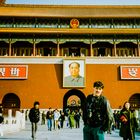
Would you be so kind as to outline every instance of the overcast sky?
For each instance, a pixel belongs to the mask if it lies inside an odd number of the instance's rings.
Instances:
[[[54,5],[140,5],[140,0],[6,0],[6,3],[9,4],[39,4]]]

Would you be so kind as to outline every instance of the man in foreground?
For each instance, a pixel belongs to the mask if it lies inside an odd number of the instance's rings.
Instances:
[[[88,95],[86,101],[85,108],[83,113],[84,125],[85,125],[83,129],[83,139],[86,140],[104,140],[104,132],[108,130],[109,118],[107,107],[109,102],[108,101],[102,94],[104,86],[102,82],[100,81],[96,81],[93,85],[94,90],[93,94]]]

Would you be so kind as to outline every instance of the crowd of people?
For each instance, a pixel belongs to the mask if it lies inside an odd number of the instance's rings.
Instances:
[[[48,129],[48,131],[63,129],[65,124],[65,127],[70,128],[80,128],[80,121],[81,119],[84,125],[83,130],[83,140],[104,140],[104,134],[105,132],[109,134],[110,134],[116,129],[120,130],[119,131],[119,136],[124,140],[135,140],[135,131],[137,130],[138,126],[138,119],[136,116],[135,110],[131,106],[130,102],[128,101],[124,102],[123,107],[119,109],[115,110],[112,110],[109,100],[104,96],[103,95],[104,84],[100,81],[97,81],[93,83],[93,93],[88,95],[85,101],[83,110],[82,110],[78,108],[67,108],[64,110],[52,109],[51,107],[47,110],[40,111],[39,107],[40,103],[37,101],[34,102],[33,106],[30,110],[26,110],[25,113],[25,119],[28,120],[28,117],[31,123],[31,133],[32,133],[31,137],[36,140],[36,134],[37,130],[38,122],[41,122],[41,125],[45,125]],[[3,108],[1,103],[0,106],[0,124],[3,123],[4,118],[3,115]]]
[[[28,120],[28,116],[31,122],[32,130],[32,136],[31,136],[34,140],[36,137],[37,125],[40,120],[41,124],[42,125],[46,125],[46,126],[48,129],[48,131],[57,130],[62,129],[64,126],[68,128],[80,128],[80,121],[82,117],[80,110],[76,109],[71,109],[67,108],[64,113],[62,110],[54,109],[54,111],[51,107],[46,111],[42,111],[42,113],[40,113],[39,108],[39,102],[36,101],[34,104],[34,107],[30,109],[30,111],[27,110],[25,114],[27,115],[25,116],[26,120]],[[64,123],[65,121],[65,125]]]
[[[41,114],[40,113],[40,117],[41,125],[47,125],[49,131],[50,131],[62,128],[64,127],[64,125],[68,128],[80,128],[80,119],[82,119],[81,111],[77,109],[66,109],[64,113],[62,110],[54,109],[51,108],[51,107],[46,111],[43,110]],[[28,120],[28,109],[26,112],[26,120]],[[65,121],[65,125],[64,123]]]
[[[41,125],[47,125],[48,131],[57,130],[63,128],[65,122],[67,128],[79,128],[80,126],[80,119],[82,118],[84,124],[83,133],[83,140],[104,140],[104,133],[106,132],[110,135],[114,129],[119,129],[119,134],[123,139],[124,140],[135,140],[135,132],[138,127],[138,121],[136,117],[135,110],[131,108],[130,102],[126,101],[121,109],[113,111],[110,104],[108,99],[102,95],[104,86],[102,82],[98,81],[94,82],[93,87],[93,89],[94,87],[93,93],[87,96],[82,112],[79,110],[67,108],[64,112],[57,109],[54,110],[50,108],[46,111],[48,112],[43,111],[41,115],[39,113],[39,102],[34,102],[34,107],[30,110],[29,115],[30,120],[32,125],[32,138],[35,138],[35,136],[37,129],[37,124],[39,121],[39,116],[43,116],[42,117],[41,121]]]

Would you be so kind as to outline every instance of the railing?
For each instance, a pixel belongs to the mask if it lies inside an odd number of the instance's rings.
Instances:
[[[18,111],[16,111],[16,116],[14,117],[12,117],[12,110],[8,110],[8,116],[6,117],[4,117],[4,121],[1,125],[0,123],[0,135],[2,136],[7,133],[15,132],[20,131],[20,130],[25,128],[25,114]]]

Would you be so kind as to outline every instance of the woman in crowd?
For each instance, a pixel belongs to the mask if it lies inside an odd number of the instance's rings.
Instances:
[[[123,137],[123,140],[135,140],[135,130],[138,126],[138,125],[135,114],[134,110],[132,110],[129,102],[125,102],[121,111],[120,112],[120,119],[121,123],[120,132],[120,136]]]

